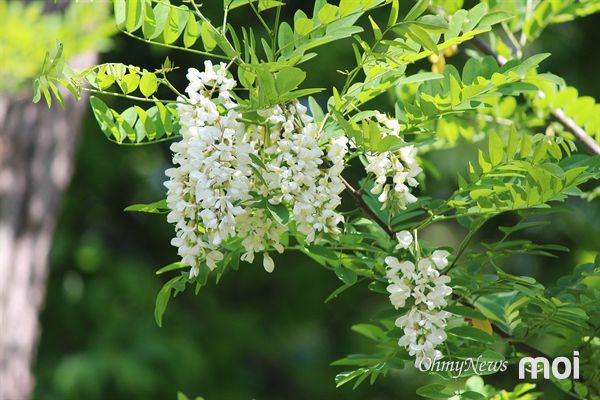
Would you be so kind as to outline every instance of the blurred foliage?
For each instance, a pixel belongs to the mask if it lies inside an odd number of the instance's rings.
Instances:
[[[172,232],[171,225],[148,216],[121,212],[129,204],[163,197],[163,171],[171,161],[167,145],[132,149],[113,146],[105,141],[90,112],[77,161],[77,173],[66,198],[51,257],[52,265],[36,373],[37,378],[36,399],[174,399],[176,390],[210,399],[364,399],[404,398],[432,379],[410,368],[389,374],[374,386],[364,385],[353,391],[350,384],[336,390],[333,379],[338,370],[328,365],[331,360],[344,356],[348,349],[368,352],[372,347],[367,340],[349,330],[350,326],[370,318],[389,305],[385,296],[375,300],[364,287],[352,287],[353,294],[323,305],[323,301],[340,281],[306,257],[288,253],[275,262],[281,266],[269,277],[257,266],[246,266],[234,275],[225,274],[217,289],[212,282],[196,297],[189,291],[172,300],[162,328],[156,326],[152,312],[160,283],[153,271],[175,259],[175,249],[168,245]],[[519,271],[507,267],[507,272],[532,276],[550,288],[557,277],[570,273],[574,265],[590,262],[600,247],[600,203],[573,199],[568,201],[573,211],[549,216],[550,226],[535,226],[517,233],[520,240],[561,244],[572,250],[555,259],[541,259],[526,255],[518,256]],[[545,69],[561,74],[583,94],[600,98],[600,84],[584,78],[600,60],[598,55],[590,51],[598,40],[599,16],[593,16],[574,24],[550,25],[533,46],[552,49],[555,55],[545,62]],[[173,73],[173,82],[183,82],[185,66],[200,64],[183,53],[151,47],[121,36],[114,50],[104,55],[105,60],[129,62],[149,69],[161,64],[167,54],[182,69]],[[429,174],[424,186],[432,196],[447,197],[456,185],[457,171],[462,171],[465,157],[473,152],[472,145],[466,144],[451,152],[442,148],[428,152],[427,161],[438,168]],[[497,392],[476,378],[469,379],[466,387],[487,392],[492,399],[536,399],[535,388],[514,382],[515,371],[485,378],[495,386],[516,387],[512,392]],[[464,236],[464,227],[450,222],[429,227],[421,236],[432,244],[458,245],[457,237]],[[349,46],[326,46],[318,60],[307,61],[308,70],[333,60],[351,65],[354,57]],[[324,69],[322,74],[310,74],[307,83],[314,88],[343,82],[343,78]],[[499,231],[490,225],[480,230],[475,241],[484,252],[483,244],[498,240]],[[541,384],[547,399],[562,399],[563,394],[549,384]],[[493,225],[512,226],[519,221],[510,214],[497,217]],[[409,67],[414,72],[432,68],[426,58]],[[282,10],[304,7],[304,2],[297,1]],[[108,105],[123,108],[127,103],[116,99]],[[220,2],[210,2],[204,7],[220,9]],[[591,349],[598,347],[596,339],[588,343]],[[233,25],[245,16],[232,16]],[[401,2],[403,13],[412,5]],[[459,49],[457,64],[465,58]],[[387,103],[378,99],[383,110]],[[20,29],[25,34],[32,29]]]
[[[109,44],[108,37],[116,31],[109,13],[110,8],[105,3],[69,2],[67,7],[62,11],[49,13],[45,12],[46,2],[38,1],[27,2],[23,1],[0,0],[0,19],[2,23],[0,29],[0,75],[0,92],[14,92],[30,88],[31,80],[38,75],[48,48],[54,48],[60,42],[66,46],[66,58],[94,49],[99,51],[106,50]]]

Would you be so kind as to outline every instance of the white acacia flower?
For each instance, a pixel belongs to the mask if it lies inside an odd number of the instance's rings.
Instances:
[[[263,255],[263,265],[266,271],[269,273],[273,272],[275,267],[273,259],[271,258],[269,254],[265,252]]]
[[[398,243],[395,248],[396,250],[409,248],[413,241],[414,240],[412,235],[409,231],[403,230],[405,231],[397,232],[396,236]]]
[[[438,269],[442,265],[447,264],[448,251],[437,250],[429,257],[418,259],[417,265],[410,261],[400,261],[395,257],[391,256],[385,257],[386,269],[386,277],[390,283],[387,287],[391,304],[397,309],[405,307],[410,298],[414,302],[408,312],[396,319],[396,325],[403,330],[403,335],[399,340],[399,345],[406,348],[410,355],[415,357],[415,363],[417,367],[440,357],[441,353],[435,348],[446,340],[446,319],[451,315],[442,309],[447,306],[447,297],[452,293],[452,289],[448,285],[451,279],[446,275],[441,275]]]
[[[370,192],[378,196],[378,200],[383,204],[382,209],[387,208],[390,204],[401,209],[405,209],[408,204],[416,202],[417,198],[410,192],[411,188],[418,186],[418,181],[414,178],[423,171],[416,160],[417,150],[413,145],[406,145],[394,151],[387,151],[375,154],[367,154],[366,157],[368,164],[365,170],[375,176],[375,184]],[[400,125],[397,120],[388,118],[385,114],[379,113],[375,117],[378,122],[385,127],[381,132],[383,138],[389,135],[400,137]]]
[[[437,267],[437,268],[441,269],[445,268],[448,264],[447,256],[448,257],[449,256],[449,252],[444,250],[435,250],[432,255],[431,258],[433,262]]]
[[[214,270],[217,266],[217,262],[222,260],[224,257],[222,253],[218,251],[214,250],[212,251],[206,255],[206,259],[207,265],[210,270]]]
[[[306,236],[306,242],[316,241],[318,234],[338,235],[343,218],[336,210],[341,201],[340,193],[345,189],[341,177],[349,139],[341,137],[326,142],[321,138],[319,126],[306,113],[306,108],[297,101],[259,112],[267,126],[242,123],[232,91],[237,82],[229,76],[225,64],[214,65],[206,60],[203,71],[192,68],[186,73],[189,83],[186,89],[187,98],[180,98],[177,107],[181,129],[181,141],[171,144],[174,167],[166,170],[167,205],[170,210],[166,220],[175,225],[175,237],[171,243],[176,247],[183,263],[191,266],[190,277],[196,276],[204,263],[212,271],[224,257],[221,251],[224,243],[234,237],[242,238],[242,261],[253,262],[256,253],[264,252],[263,265],[269,273],[274,267],[273,261],[265,251],[272,249],[283,253],[282,238],[288,230],[287,225],[277,220],[266,210],[249,204],[257,194],[272,205],[281,205],[289,210],[298,230]],[[265,168],[258,177],[255,171],[251,155],[260,156]]]

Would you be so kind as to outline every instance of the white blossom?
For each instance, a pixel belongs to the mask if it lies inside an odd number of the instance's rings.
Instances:
[[[403,335],[399,340],[399,345],[406,348],[410,355],[415,357],[415,366],[426,366],[435,359],[441,357],[441,352],[435,348],[446,340],[445,326],[449,313],[442,310],[447,304],[447,297],[452,293],[452,289],[448,286],[450,279],[447,275],[440,274],[439,270],[448,264],[447,259],[449,252],[441,250],[437,250],[429,257],[419,259],[416,265],[410,261],[401,261],[392,256],[385,257],[386,269],[386,276],[389,282],[387,289],[391,303],[396,309],[406,307],[408,301],[412,298],[412,304],[408,312],[396,320],[396,325],[403,330]]]
[[[412,234],[408,231],[404,230],[405,231],[397,232],[396,236],[398,243],[395,248],[396,250],[403,249],[408,249],[413,242],[413,238]]]
[[[268,128],[266,132],[262,124],[247,124],[239,121],[240,115],[232,92],[237,82],[229,76],[224,62],[215,67],[210,61],[206,61],[204,71],[190,68],[187,75],[189,82],[185,92],[187,96],[178,98],[177,110],[181,127],[181,141],[172,144],[174,167],[166,170],[167,205],[170,211],[166,220],[175,225],[175,237],[171,243],[176,247],[183,263],[191,266],[190,277],[197,276],[201,264],[205,263],[210,270],[216,269],[224,258],[223,245],[228,239],[241,238],[243,250],[242,260],[252,262],[256,253],[263,252],[263,264],[268,273],[274,270],[274,262],[267,252],[270,248],[283,253],[282,237],[289,229],[284,223],[278,222],[266,209],[250,205],[257,194],[273,205],[282,205],[291,212],[298,231],[306,236],[306,242],[314,242],[320,233],[338,234],[343,217],[335,210],[341,201],[340,195],[344,188],[341,178],[348,141],[344,136],[322,142],[319,127],[306,112],[306,108],[297,101],[259,112]],[[266,169],[258,177],[251,155],[260,157]]]
[[[447,251],[443,250],[435,250],[432,255],[431,258],[432,260],[439,269],[441,269],[445,268],[448,264],[447,258],[449,254]]]
[[[382,209],[386,208],[389,204],[392,204],[400,209],[405,209],[408,204],[416,202],[417,198],[410,192],[411,188],[418,186],[416,176],[423,171],[416,160],[417,150],[413,145],[405,145],[394,151],[387,151],[376,154],[366,154],[368,164],[365,170],[375,176],[375,184],[371,189],[371,193],[378,195],[378,200],[383,204]],[[387,129],[381,131],[382,137],[393,136],[400,138],[400,125],[397,120],[388,118],[385,114],[379,113],[376,116],[377,121]]]
[[[262,193],[271,195],[269,202],[273,204],[286,203],[293,203],[292,212],[298,231],[306,235],[306,242],[313,242],[319,232],[330,233],[335,235],[340,232],[338,226],[343,220],[342,216],[335,211],[341,200],[340,194],[344,189],[341,173],[344,166],[344,157],[347,151],[347,138],[343,137],[330,140],[325,153],[319,146],[319,127],[306,113],[306,108],[299,103],[295,103],[286,108],[277,106],[270,110],[263,111],[262,115],[268,115],[267,120],[270,124],[269,134],[272,145],[265,149],[266,157],[265,164],[268,171],[263,175],[267,185]]]
[[[269,256],[269,254],[265,252],[263,255],[263,265],[266,271],[269,273],[273,272],[274,268],[274,263],[273,259]]]

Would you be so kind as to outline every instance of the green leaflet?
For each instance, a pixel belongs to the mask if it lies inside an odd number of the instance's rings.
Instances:
[[[101,100],[97,97],[91,95],[90,102],[94,115],[102,131],[108,139],[119,144],[133,144],[137,145],[153,143],[178,137],[177,115],[173,105],[169,105],[165,106],[158,102],[153,106],[147,109],[143,109],[137,106],[129,108],[121,113],[114,110],[109,107]]]

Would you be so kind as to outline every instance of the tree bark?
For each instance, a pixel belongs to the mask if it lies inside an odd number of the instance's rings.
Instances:
[[[70,180],[78,134],[83,115],[88,106],[85,98],[78,102],[69,94],[65,93],[65,111],[55,102],[49,109],[44,101],[33,105],[30,92],[21,95],[0,96],[0,400],[25,400],[31,397],[34,385],[31,369],[40,332],[39,313],[43,304],[48,268],[47,258],[62,196]],[[97,55],[92,52],[75,58],[70,65],[77,66],[88,66],[96,63]]]

